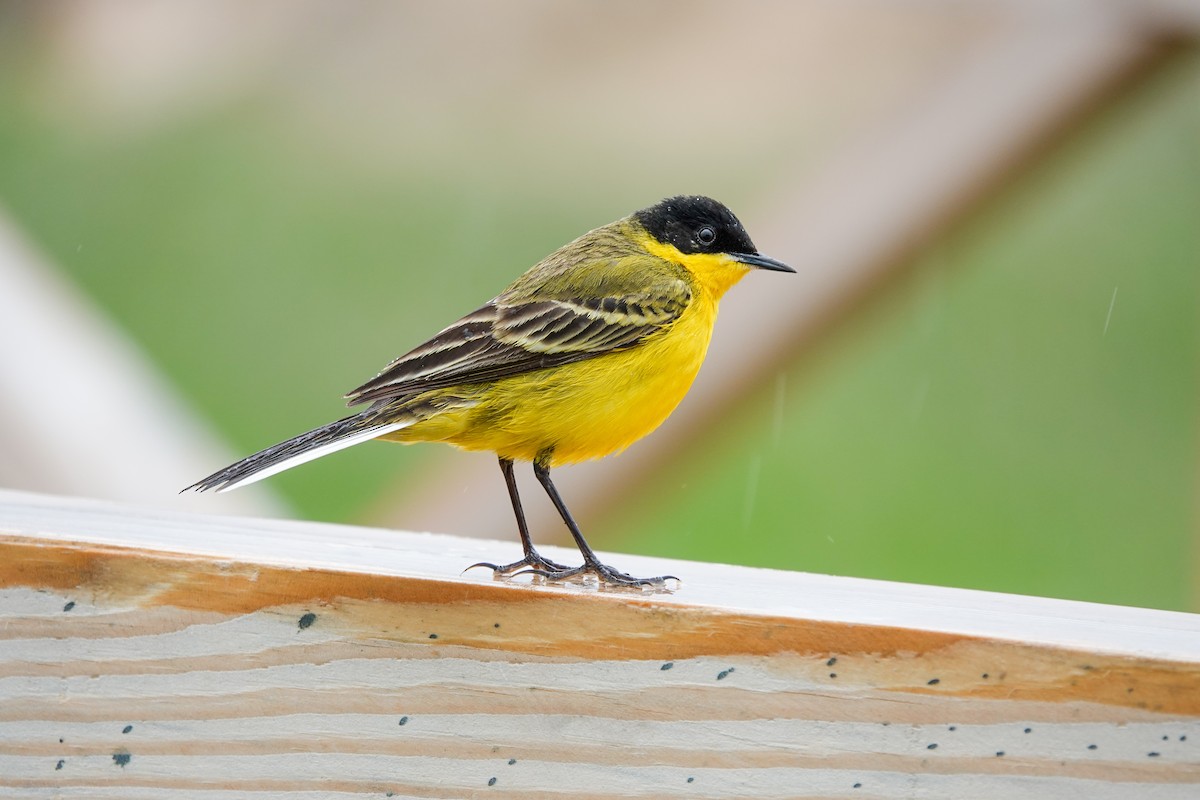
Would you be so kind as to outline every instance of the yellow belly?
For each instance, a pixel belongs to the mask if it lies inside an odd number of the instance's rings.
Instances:
[[[549,467],[575,463],[619,452],[658,427],[677,406],[692,384],[707,351],[716,314],[716,301],[701,291],[674,325],[632,348],[572,364],[506,379],[471,391],[472,407],[444,412],[384,437],[399,442],[442,441],[467,450],[487,450],[509,459],[531,461],[550,452]]]

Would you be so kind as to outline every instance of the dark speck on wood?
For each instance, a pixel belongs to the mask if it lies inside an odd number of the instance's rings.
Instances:
[[[127,752],[117,752],[112,755],[113,762],[117,765],[123,768],[131,762],[131,754]]]
[[[307,612],[300,617],[298,624],[299,629],[302,630],[309,628],[316,621],[316,617],[315,613]]]
[[[735,668],[731,667],[718,673],[716,677],[717,680],[722,680],[735,671]]]
[[[71,600],[66,603],[63,607],[63,612],[68,612],[72,610],[76,605],[75,601]]]
[[[497,783],[497,778],[495,777],[491,777],[488,781],[488,786],[493,786]]]
[[[129,724],[131,725],[126,725],[122,730],[122,734],[127,734],[131,732],[133,729],[133,725]]]
[[[406,725],[409,720],[408,716],[403,716],[399,720],[397,725],[402,726]]]
[[[663,671],[669,670],[673,668],[674,664],[673,662],[667,662],[660,665],[660,670]]]

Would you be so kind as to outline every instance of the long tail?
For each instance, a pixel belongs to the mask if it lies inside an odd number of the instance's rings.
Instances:
[[[411,418],[403,421],[382,421],[368,410],[299,435],[254,454],[218,471],[183,490],[224,492],[246,485],[322,456],[386,434],[409,425],[415,420]]]

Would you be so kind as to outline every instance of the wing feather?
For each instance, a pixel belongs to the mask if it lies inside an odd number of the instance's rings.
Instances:
[[[420,346],[392,362],[379,375],[346,395],[350,404],[391,399],[452,386],[487,382],[599,356],[632,346],[675,321],[691,301],[691,290],[681,279],[650,294],[505,302],[503,295],[451,325]]]

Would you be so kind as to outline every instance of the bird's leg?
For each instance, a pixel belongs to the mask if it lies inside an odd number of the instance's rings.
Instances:
[[[482,561],[466,568],[485,567],[492,569],[496,575],[506,577],[528,568],[540,573],[544,571],[550,573],[566,571],[570,568],[544,558],[534,548],[517,489],[512,460],[500,457],[499,462],[505,480],[516,518],[524,554],[523,560],[502,566]]]
[[[588,544],[553,483],[549,474],[548,459],[538,459],[533,466],[535,474],[563,519],[583,557],[585,563],[580,567],[572,569],[552,570],[534,569],[528,570],[553,582],[583,577],[587,575],[595,575],[602,585],[626,587],[664,587],[667,581],[680,581],[675,576],[667,575],[650,578],[638,578],[619,571],[602,563]]]

